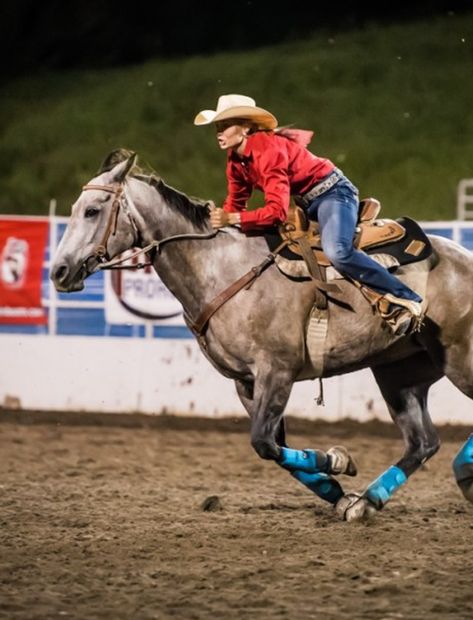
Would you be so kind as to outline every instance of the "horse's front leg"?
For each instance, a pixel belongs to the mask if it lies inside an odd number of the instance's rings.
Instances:
[[[389,413],[401,431],[406,446],[404,455],[396,464],[390,467],[369,485],[362,494],[348,494],[337,503],[337,512],[348,521],[359,520],[370,516],[383,508],[393,495],[421,465],[436,453],[440,445],[440,440],[431,420],[427,407],[427,397],[430,386],[440,378],[439,372],[432,366],[426,353],[420,353],[407,360],[377,367],[372,369],[373,373],[388,407]]]
[[[251,418],[252,418],[255,405],[254,396],[254,381],[235,380],[235,382],[237,393],[243,405]],[[282,415],[280,418],[279,424],[276,430],[275,435],[276,444],[281,447],[287,447],[286,440],[286,426],[284,417]]]
[[[237,392],[251,419],[251,443],[260,458],[273,460],[280,466],[287,470],[304,485],[323,499],[334,504],[343,496],[343,490],[339,483],[330,474],[347,473],[353,476],[356,472],[355,465],[344,448],[340,447],[333,448],[326,453],[318,450],[297,450],[289,448],[285,445],[285,436],[283,415],[294,381],[293,371],[273,371],[266,373],[259,373],[254,383],[240,381],[236,382]]]

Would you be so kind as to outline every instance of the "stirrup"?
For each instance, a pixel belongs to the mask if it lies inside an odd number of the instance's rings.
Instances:
[[[423,315],[421,303],[396,297],[389,293],[383,296],[378,302],[377,307],[380,315],[390,328],[394,335],[400,336],[420,330],[423,320]]]

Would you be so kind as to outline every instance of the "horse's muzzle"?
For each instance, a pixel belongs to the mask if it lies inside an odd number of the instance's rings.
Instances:
[[[84,286],[84,280],[88,274],[85,264],[82,264],[78,270],[74,273],[66,263],[62,263],[53,267],[51,273],[51,279],[55,287],[58,292],[73,292],[83,290]]]

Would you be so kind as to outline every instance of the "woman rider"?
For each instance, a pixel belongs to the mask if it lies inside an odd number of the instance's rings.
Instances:
[[[359,206],[358,190],[330,160],[312,154],[305,146],[274,131],[278,125],[276,117],[265,109],[256,106],[254,99],[238,94],[220,96],[215,110],[202,110],[195,118],[194,125],[215,124],[219,148],[227,151],[227,168],[228,193],[221,209],[212,209],[211,222],[214,229],[238,223],[244,231],[273,227],[286,221],[291,195],[299,196],[309,218],[319,223],[322,248],[334,267],[343,275],[383,295],[383,318],[390,318],[389,325],[396,335],[404,334],[418,326],[422,313],[421,304],[422,298],[364,252],[354,248],[355,229],[357,225]],[[254,188],[264,192],[265,205],[254,210],[247,210],[247,202]]]

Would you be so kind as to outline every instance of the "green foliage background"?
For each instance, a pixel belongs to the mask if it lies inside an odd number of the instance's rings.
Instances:
[[[456,188],[460,178],[473,178],[473,15],[452,15],[409,24],[373,27],[332,37],[319,31],[307,40],[246,52],[198,56],[177,60],[155,60],[127,69],[40,74],[4,86],[0,102],[0,213],[46,214],[50,198],[58,199],[58,212],[66,215],[84,183],[93,177],[102,159],[111,150],[120,146],[137,151],[141,162],[150,166],[170,184],[188,194],[221,201],[225,195],[225,154],[217,149],[213,127],[193,127],[193,118],[200,109],[214,108],[219,95],[233,92],[253,96],[258,104],[271,110],[281,123],[312,129],[317,133],[310,147],[313,152],[332,159],[359,187],[361,196],[374,196],[382,201],[384,216],[394,217],[405,214],[426,220],[455,218]]]

